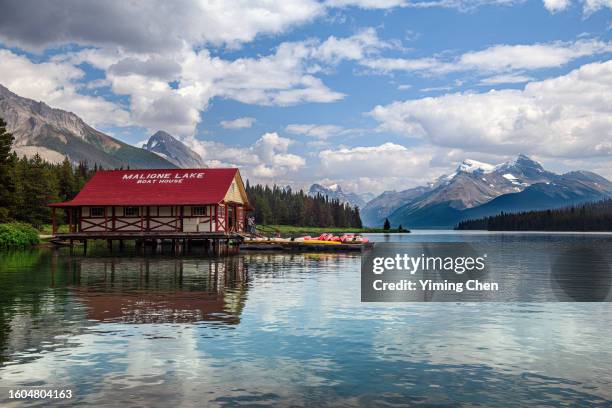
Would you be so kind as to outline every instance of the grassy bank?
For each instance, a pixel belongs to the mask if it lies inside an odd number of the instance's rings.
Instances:
[[[43,235],[51,235],[52,233],[52,225],[50,224],[45,224],[40,228],[39,233]],[[57,233],[68,233],[69,231],[68,225],[60,225],[59,224]]]
[[[318,235],[324,233],[331,233],[335,234],[348,233],[391,233],[410,232],[405,230],[400,231],[396,229],[385,230],[382,228],[349,228],[333,227],[334,228],[327,227],[302,227],[286,225],[258,225],[257,227],[259,232],[265,235],[278,232],[282,235],[290,235],[305,234]]]
[[[40,240],[39,241],[38,231],[30,225],[22,223],[15,223],[0,224],[0,249],[23,248],[39,244]]]

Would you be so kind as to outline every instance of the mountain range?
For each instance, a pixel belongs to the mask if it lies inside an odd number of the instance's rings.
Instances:
[[[352,206],[362,207],[374,196],[368,193],[361,195],[355,193],[343,191],[341,186],[337,184],[326,186],[316,183],[311,185],[308,195],[314,197],[318,195],[326,196],[330,199],[338,199],[342,203],[347,203]]]
[[[557,208],[612,196],[612,182],[594,173],[585,171],[576,171],[559,175],[546,170],[537,162],[522,154],[514,160],[497,165],[493,165],[472,160],[466,160],[460,164],[454,173],[441,177],[427,185],[398,192],[392,191],[385,192],[369,202],[363,207],[361,214],[364,224],[370,226],[381,226],[387,217],[392,224],[410,228],[451,228],[462,220],[498,214],[502,212],[511,212]]]
[[[22,97],[12,92],[0,84],[0,116],[7,122],[7,131],[11,132],[15,138],[13,149],[20,156],[32,156],[37,153],[44,159],[51,162],[60,162],[67,156],[72,163],[85,162],[92,166],[96,164],[108,169],[124,167],[141,168],[173,168],[186,166],[191,167],[202,167],[203,163],[198,155],[166,132],[158,132],[151,137],[146,149],[132,146],[95,129],[86,123],[74,113],[50,107],[45,103]]]

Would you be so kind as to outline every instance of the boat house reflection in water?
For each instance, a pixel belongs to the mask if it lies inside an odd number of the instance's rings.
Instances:
[[[245,303],[249,277],[242,257],[230,257],[201,259],[177,258],[167,259],[138,257],[134,258],[86,258],[74,258],[69,261],[69,268],[74,280],[71,290],[76,300],[82,302],[87,310],[87,318],[95,321],[129,323],[186,323],[204,321],[213,321],[226,324],[239,324],[240,315]]]

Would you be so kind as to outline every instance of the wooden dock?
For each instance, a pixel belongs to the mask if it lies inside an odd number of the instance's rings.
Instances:
[[[229,252],[230,248],[238,248],[240,243],[244,240],[244,235],[237,232],[215,232],[211,233],[191,232],[173,232],[134,231],[116,232],[102,231],[98,232],[84,232],[58,233],[54,234],[51,243],[60,246],[70,246],[71,252],[76,243],[80,243],[83,249],[83,253],[86,255],[89,241],[106,241],[108,249],[112,251],[116,241],[122,250],[126,241],[133,241],[138,251],[147,246],[153,248],[153,253],[161,252],[164,246],[170,244],[172,253],[182,253],[194,245],[204,246],[207,252],[214,254]]]

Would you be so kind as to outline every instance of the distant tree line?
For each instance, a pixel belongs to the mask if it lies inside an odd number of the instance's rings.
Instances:
[[[285,188],[274,186],[251,185],[247,179],[246,190],[251,205],[255,208],[254,215],[257,224],[267,224],[318,227],[343,227],[362,228],[362,224],[358,206],[353,207],[346,203],[342,203],[337,199],[330,199],[326,196],[319,194],[313,197],[306,194],[301,190],[294,192],[289,187]]]
[[[514,213],[504,213],[494,216],[460,222],[455,228],[459,230],[527,231],[612,231],[612,199],[606,199],[601,201],[563,208],[549,210]]]
[[[14,139],[12,135],[6,131],[6,124],[0,117],[0,223],[15,221],[25,222],[39,228],[43,225],[51,223],[51,211],[47,204],[55,202],[73,199],[84,185],[101,168],[96,165],[91,169],[86,163],[73,164],[66,158],[61,164],[53,164],[45,161],[38,155],[28,158],[24,157],[20,158],[11,150]],[[271,187],[258,185],[250,186],[247,180],[247,192],[251,203],[255,208],[254,216],[258,224],[283,224],[296,226],[331,227],[362,227],[359,209],[322,196],[308,197],[303,191],[295,192],[288,188],[282,189],[276,186]],[[58,219],[60,223],[66,220]]]

